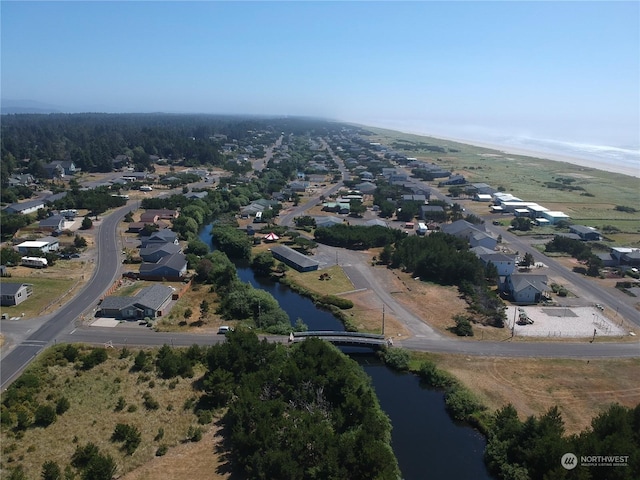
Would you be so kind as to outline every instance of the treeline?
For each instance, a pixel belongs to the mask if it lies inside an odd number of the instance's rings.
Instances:
[[[191,426],[179,436],[182,441],[198,441],[215,416],[220,416],[225,440],[221,451],[234,475],[247,478],[328,479],[399,479],[400,473],[391,445],[391,422],[381,409],[368,377],[356,363],[330,344],[313,338],[289,347],[260,340],[253,332],[237,330],[227,334],[226,342],[208,347],[193,346],[186,349],[173,349],[166,345],[158,350],[133,352],[125,347],[120,351],[118,360],[120,384],[123,376],[132,375],[145,382],[141,398],[145,416],[158,420],[157,412],[173,410],[158,395],[166,389],[188,388],[190,396],[182,406],[183,414],[195,418],[201,426]],[[76,445],[65,466],[57,463],[61,449],[55,444],[37,451],[25,448],[25,457],[3,447],[3,478],[17,479],[36,478],[31,469],[29,477],[21,462],[34,464],[32,456],[38,455],[42,463],[41,479],[75,478],[85,480],[110,480],[127,472],[118,471],[119,459],[155,445],[157,456],[166,454],[172,441],[163,440],[165,428],[160,427],[154,439],[145,422],[140,423],[135,402],[126,399],[117,388],[109,389],[113,413],[129,413],[115,417],[109,433],[102,432],[102,438],[92,434],[90,442],[81,441],[87,432],[74,430],[73,415],[79,401],[67,401],[48,387],[50,378],[66,368],[84,369],[84,358],[95,357],[115,362],[104,348],[80,350],[74,346],[60,345],[47,350],[28,371],[3,394],[1,423],[3,438],[13,440],[14,451],[25,428],[51,428],[52,423],[34,425],[32,419],[42,405],[69,417],[63,430]],[[118,445],[118,450],[110,449],[111,455],[103,453],[109,443]],[[202,376],[194,378],[195,372],[203,372]],[[181,378],[194,379],[182,383]],[[12,458],[5,464],[6,454]]]
[[[400,240],[405,235],[402,231],[381,226],[351,226],[343,224],[339,224],[331,227],[321,227],[316,229],[314,235],[317,242],[333,246],[341,247],[358,250],[362,250],[375,247],[380,247]]]
[[[211,285],[219,300],[217,313],[226,319],[240,320],[267,332],[277,334],[288,334],[292,329],[288,315],[279,305],[276,299],[267,291],[255,288],[250,284],[241,281],[237,274],[236,267],[222,251],[215,251],[200,258],[196,266],[196,277],[199,282]]]
[[[602,260],[596,255],[592,251],[589,245],[580,240],[573,239],[558,235],[557,235],[545,245],[545,252],[560,252],[567,253],[578,260],[585,262],[587,268],[585,273],[590,276],[598,276],[600,268],[603,266]]]
[[[524,422],[520,420],[513,405],[508,405],[497,411],[494,416],[485,453],[485,458],[488,468],[501,479],[514,480],[526,478],[571,479],[589,480],[593,479],[622,480],[635,480],[640,474],[640,405],[630,408],[614,403],[604,412],[593,419],[590,428],[576,435],[565,436],[564,422],[557,407],[553,407],[545,414],[539,417],[530,416]],[[612,466],[602,465],[587,466],[581,465],[581,456],[613,456],[626,456],[626,466]],[[576,454],[574,468],[568,469],[572,464],[562,465],[561,460],[566,453]]]
[[[319,135],[326,135],[337,131],[341,125],[318,120],[301,118],[248,118],[213,115],[125,114],[53,114],[49,115],[22,114],[18,115],[3,115],[0,136],[1,158],[0,182],[5,188],[8,176],[21,166],[23,159],[28,159],[26,171],[40,178],[44,176],[43,165],[51,161],[72,161],[85,172],[107,172],[112,170],[114,157],[121,154],[129,156],[138,171],[152,168],[151,154],[174,162],[180,161],[187,166],[206,165],[226,167],[226,158],[221,152],[221,144],[233,142],[237,147],[250,146],[254,149],[254,154],[261,156],[264,151],[262,146],[273,144],[282,132],[302,135],[312,131]]]

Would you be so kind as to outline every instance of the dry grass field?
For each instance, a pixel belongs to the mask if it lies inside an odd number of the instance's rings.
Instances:
[[[629,407],[635,407],[640,401],[640,359],[602,359],[578,360],[502,358],[449,355],[421,354],[437,362],[438,367],[453,374],[477,395],[492,411],[511,402],[522,417],[544,414],[551,406],[558,405],[563,416],[568,433],[575,433],[584,429],[590,424],[592,418],[601,412],[610,404],[616,402]]]
[[[135,352],[125,358],[120,358],[120,351],[110,350],[108,360],[88,371],[77,370],[71,365],[50,367],[44,378],[46,386],[37,396],[37,401],[43,404],[54,404],[62,396],[70,401],[70,409],[58,417],[54,423],[45,428],[33,427],[26,430],[21,438],[17,439],[14,433],[2,429],[2,468],[23,464],[28,478],[39,478],[43,462],[50,460],[57,462],[62,468],[69,463],[76,446],[92,442],[97,445],[101,452],[111,454],[118,464],[118,476],[144,465],[153,459],[159,446],[163,444],[169,446],[169,456],[175,447],[189,450],[193,444],[183,444],[190,426],[199,427],[196,416],[191,409],[183,408],[188,399],[197,399],[200,395],[192,386],[193,379],[178,378],[170,380],[159,379],[154,373],[131,372]],[[111,442],[110,438],[117,423],[124,423],[136,426],[141,432],[142,442],[132,455],[125,455],[119,444]],[[143,396],[147,391],[158,403],[158,409],[145,408]],[[116,411],[115,407],[120,397],[124,398],[125,406],[121,411]],[[203,425],[204,439],[209,438],[207,432],[213,425]],[[204,478],[199,476],[156,477],[154,478]],[[198,371],[194,379],[204,372]],[[160,429],[165,433],[159,438]]]

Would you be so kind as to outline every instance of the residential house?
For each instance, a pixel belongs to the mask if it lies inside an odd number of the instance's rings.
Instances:
[[[636,266],[640,265],[640,248],[616,247],[611,248],[611,256],[614,258],[618,265]]]
[[[174,254],[182,252],[182,247],[173,243],[166,243],[164,244],[151,244],[144,248],[141,248],[139,254],[143,261],[146,262],[156,263],[163,257]]]
[[[447,214],[442,206],[434,205],[423,205],[420,207],[419,218],[422,220],[432,221],[436,221],[441,222],[447,220]]]
[[[310,183],[306,181],[294,181],[289,184],[289,188],[294,192],[306,192],[306,190],[310,185]]]
[[[37,182],[34,177],[30,174],[14,174],[9,177],[8,182],[10,187],[21,186],[28,186],[32,185]]]
[[[33,285],[25,283],[14,283],[2,282],[0,285],[0,305],[5,306],[14,306],[20,304],[33,294]]]
[[[545,211],[541,213],[543,217],[548,220],[549,224],[554,225],[561,221],[566,221],[570,220],[570,217],[564,213],[559,211]]]
[[[119,319],[142,319],[146,317],[153,319],[163,315],[163,309],[168,305],[174,294],[174,289],[164,285],[152,285],[152,286],[141,289],[139,293],[133,297],[121,296],[109,296],[104,298],[100,306],[100,315],[104,317],[113,317]]]
[[[359,191],[364,194],[371,194],[375,192],[376,188],[377,188],[375,184],[367,182],[363,182],[356,185],[355,184],[355,188]]]
[[[468,240],[471,247],[482,246],[493,250],[497,244],[497,240],[486,233],[483,226],[471,224],[465,220],[458,220],[458,221],[445,225],[441,226],[441,231],[459,238],[464,238]]]
[[[65,217],[61,215],[54,215],[44,219],[39,222],[39,229],[44,231],[57,232],[62,231],[64,227]]]
[[[45,165],[44,169],[47,174],[48,178],[52,178],[70,176],[80,171],[80,169],[76,167],[75,163],[72,161],[54,161]]]
[[[193,192],[193,191],[183,195],[188,199],[193,199],[191,200],[199,199],[203,199],[207,197],[208,193],[207,191]]]
[[[140,265],[139,278],[149,280],[159,280],[163,279],[168,280],[182,280],[185,276],[187,272],[187,263],[186,256],[181,253],[175,253],[175,254],[162,257],[156,262],[145,262]]]
[[[478,254],[478,258],[487,266],[491,262],[496,268],[499,276],[502,277],[512,275],[515,270],[516,263],[515,260],[515,255],[507,255],[503,253],[491,251],[490,253]]]
[[[10,214],[21,214],[26,215],[37,212],[40,208],[45,208],[45,199],[36,199],[19,203],[15,203],[11,204],[4,209],[4,211]]]
[[[314,218],[316,222],[316,227],[321,229],[321,227],[325,228],[344,223],[344,220],[338,217],[332,216],[318,216]]]
[[[588,241],[598,241],[601,239],[601,235],[599,231],[594,228],[581,225],[572,225],[568,227],[571,232],[578,235],[581,240]]]
[[[454,174],[456,175],[452,175],[446,180],[439,182],[439,186],[461,185],[465,184],[466,180],[464,176],[459,174]]]
[[[548,279],[546,275],[520,274],[515,273],[506,277],[505,282],[504,289],[510,296],[514,303],[525,304],[535,304],[542,300],[546,295],[548,290]]]
[[[168,220],[172,220],[179,217],[179,212],[175,210],[167,209],[150,209],[141,214],[140,221],[144,223],[156,223],[159,219]]]
[[[178,235],[170,229],[164,229],[152,233],[149,237],[141,237],[141,248],[145,248],[152,245],[164,244],[169,243],[178,244]]]
[[[365,226],[380,226],[388,228],[390,226],[385,221],[379,218],[374,218],[376,219],[372,219],[365,222],[364,223]]]
[[[48,236],[49,237],[44,237],[38,240],[30,241],[26,241],[19,244],[16,247],[21,254],[26,255],[31,253],[35,250],[45,253],[56,251],[59,249],[59,241],[57,238]]]

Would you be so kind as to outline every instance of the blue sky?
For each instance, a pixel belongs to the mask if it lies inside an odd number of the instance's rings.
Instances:
[[[150,2],[1,2],[2,99],[27,99],[60,106],[67,111],[145,112],[156,111],[318,116],[460,137],[502,135],[522,136],[609,145],[632,146],[640,145],[640,3],[636,2]]]

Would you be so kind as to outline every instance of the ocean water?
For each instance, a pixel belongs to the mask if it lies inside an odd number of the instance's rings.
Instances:
[[[603,145],[597,145],[574,142],[569,142],[546,139],[540,139],[525,137],[510,137],[504,139],[500,144],[507,148],[523,149],[537,152],[588,160],[612,167],[619,166],[623,168],[634,169],[640,176],[640,147],[622,147]]]

